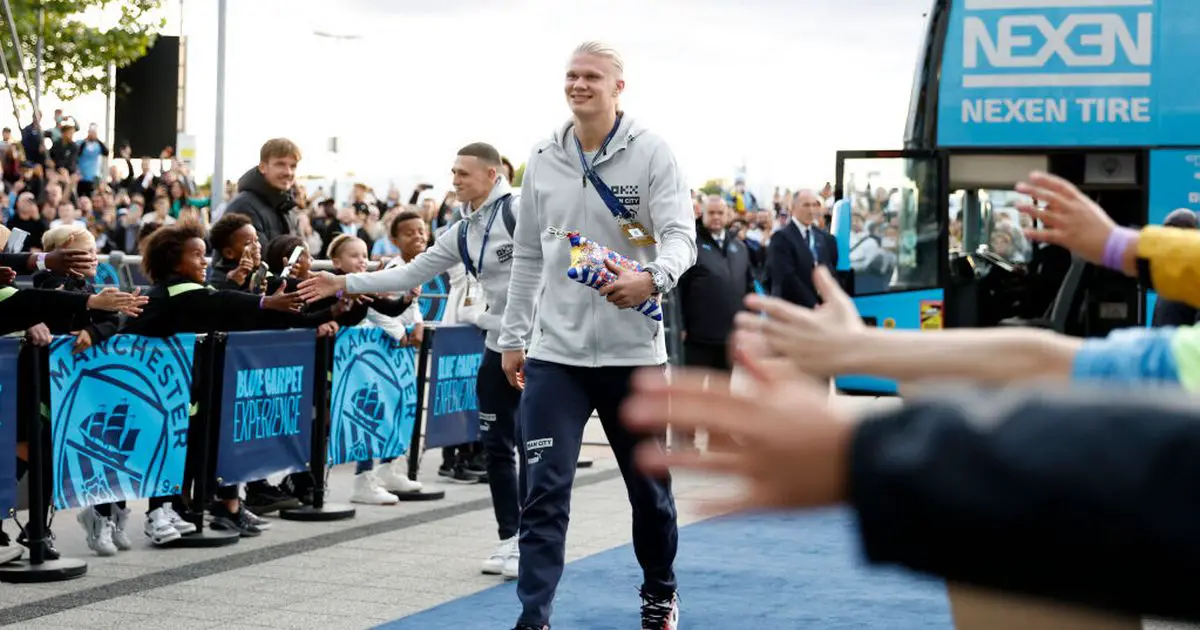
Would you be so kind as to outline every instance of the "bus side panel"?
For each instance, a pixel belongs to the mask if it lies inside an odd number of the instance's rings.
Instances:
[[[1157,301],[1157,295],[1155,291],[1146,291],[1146,297],[1145,324],[1146,328],[1152,327],[1154,309],[1155,309]]]
[[[944,302],[944,293],[942,289],[896,292],[858,297],[854,298],[855,305],[864,320],[878,327],[908,330],[922,330],[922,314],[935,306],[939,314],[937,321],[930,320],[926,322],[926,327],[941,328],[940,311]],[[864,375],[847,375],[836,378],[836,387],[846,392],[859,394],[894,395],[899,392],[895,381]]]

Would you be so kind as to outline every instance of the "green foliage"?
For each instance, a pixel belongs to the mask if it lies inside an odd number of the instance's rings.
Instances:
[[[718,179],[711,179],[706,181],[704,185],[698,191],[706,195],[718,195],[723,194],[725,188],[725,184],[724,180]]]
[[[7,69],[20,103],[30,103],[30,97],[20,79],[20,62],[23,58],[30,89],[35,89],[36,46],[39,28],[38,7],[44,8],[43,51],[43,70],[44,92],[65,101],[87,93],[108,92],[107,68],[111,61],[119,68],[126,66],[145,55],[165,22],[164,18],[152,19],[164,0],[9,0],[19,36],[22,53],[20,58],[13,49],[10,26],[0,11],[0,40],[7,62]],[[96,26],[96,10],[104,10],[106,26]]]
[[[514,181],[510,184],[514,187],[520,187],[523,181],[523,177],[525,173],[526,165],[523,163],[514,171],[513,180]]]

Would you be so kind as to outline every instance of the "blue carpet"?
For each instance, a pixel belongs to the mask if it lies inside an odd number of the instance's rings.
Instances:
[[[952,625],[944,583],[920,578],[898,570],[867,568],[861,561],[851,515],[841,510],[795,515],[713,519],[683,528],[676,569],[681,590],[681,630],[784,629],[827,630],[952,630]],[[641,576],[631,546],[623,546],[569,564],[556,596],[553,630],[627,630],[638,627],[638,600],[636,591]],[[520,612],[513,583],[492,588],[381,626],[388,630],[508,630]]]

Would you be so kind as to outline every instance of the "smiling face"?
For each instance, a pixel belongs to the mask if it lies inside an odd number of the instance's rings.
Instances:
[[[203,285],[206,281],[208,262],[206,255],[206,244],[201,238],[192,238],[184,245],[182,254],[179,262],[174,269],[178,275]]]
[[[605,56],[584,53],[575,55],[571,60],[566,73],[564,92],[569,106],[573,114],[580,119],[592,118],[616,111],[618,99],[625,86],[621,73],[612,59]]]
[[[490,166],[478,157],[459,155],[456,159],[452,169],[453,185],[458,198],[474,201],[485,198],[490,194],[495,184],[497,173],[496,169]]]

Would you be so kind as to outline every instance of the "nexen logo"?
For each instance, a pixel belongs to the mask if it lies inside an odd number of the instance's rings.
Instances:
[[[1115,13],[1073,13],[1057,21],[1040,14],[995,15],[995,11],[965,16],[963,24],[963,88],[997,87],[1078,86],[1149,86],[1151,78],[1150,72],[1133,70],[1149,69],[1152,61],[1153,37],[1153,14],[1147,11],[1123,15]],[[965,0],[965,10],[1011,8],[1147,7],[1154,0]],[[982,66],[993,69],[1043,68],[1056,57],[1069,72],[1056,72],[985,74],[969,72]],[[1125,62],[1117,69],[1119,51],[1124,54]],[[1096,72],[1096,68],[1113,68],[1111,72]],[[987,63],[981,64],[981,54]]]

